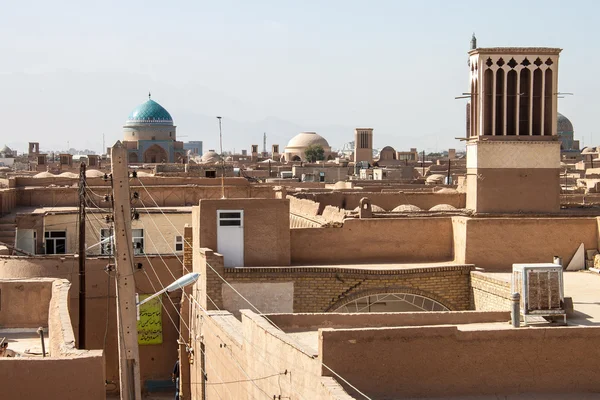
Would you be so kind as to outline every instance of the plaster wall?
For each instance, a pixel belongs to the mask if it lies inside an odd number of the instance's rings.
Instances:
[[[316,355],[299,348],[283,334],[270,325],[262,318],[248,311],[243,311],[241,322],[225,311],[212,311],[208,313],[195,308],[194,313],[203,316],[193,321],[193,337],[203,339],[192,341],[195,360],[191,367],[191,398],[212,400],[217,399],[238,399],[271,397],[312,399],[317,400],[347,400],[351,399],[334,380],[321,378],[320,365]],[[205,385],[202,379],[205,371],[207,378]],[[220,382],[237,382],[225,385]],[[249,377],[255,381],[249,382]]]
[[[559,327],[510,330],[466,330],[453,326],[423,327],[337,330],[320,329],[320,355],[323,362],[374,399],[388,399],[391,392],[396,398],[409,397],[443,397],[477,395],[499,396],[520,393],[570,394],[600,391],[600,384],[595,377],[595,365],[600,352],[596,343],[600,337],[600,327]],[[323,375],[330,375],[329,371],[323,367]],[[565,371],[578,371],[566,375]]]
[[[12,188],[6,189],[0,189],[0,216],[8,214],[16,207],[17,203],[17,197],[16,190]]]
[[[301,228],[291,230],[291,259],[293,265],[346,264],[369,263],[406,263],[448,261],[453,260],[453,235],[451,218],[407,218],[347,219],[341,228]]]
[[[597,219],[593,217],[551,218],[483,218],[453,217],[454,226],[461,230],[464,223],[464,239],[455,240],[455,260],[462,262],[475,265],[488,271],[506,272],[511,271],[513,263],[529,263],[552,262],[554,256],[561,256],[565,265],[569,262],[580,244],[584,243],[585,249],[596,249],[598,245],[598,228]]]
[[[47,327],[48,323],[48,308],[52,295],[52,279],[41,279],[11,280],[0,280],[0,328],[30,328]]]
[[[142,207],[142,203],[149,207],[156,207],[156,205],[163,207],[190,206],[198,204],[200,199],[219,199],[223,196],[219,180],[213,179],[214,186],[185,186],[177,185],[161,186],[131,187],[132,192],[137,191],[140,196],[138,207]],[[78,206],[78,201],[77,187],[61,188],[34,187],[17,189],[17,205],[29,207],[51,207]],[[259,186],[225,185],[225,193],[227,198],[275,198],[275,193],[271,186]],[[92,189],[101,195],[110,193],[109,187],[102,187]],[[94,199],[97,203],[100,199]],[[100,202],[98,206],[104,206]]]
[[[105,384],[103,380],[103,359],[101,354],[87,357],[66,357],[57,359],[51,358],[0,358],[0,384],[2,388],[2,397],[8,399],[36,399],[59,400],[78,400],[82,399],[97,400],[102,400],[106,399],[105,390]]]
[[[552,169],[507,168],[499,169],[480,168],[467,170],[467,202],[466,207],[479,213],[518,212],[554,213],[560,211],[560,172],[558,168]]]
[[[240,282],[235,284],[236,291],[240,293],[260,310],[264,312],[293,312],[294,296],[294,281],[288,282],[275,282],[271,283],[265,282]],[[243,299],[232,289],[226,285],[222,285],[223,308],[231,311],[235,313],[239,310],[250,307],[247,302]]]
[[[283,266],[290,265],[290,239],[289,200],[269,199],[260,200],[250,199],[223,199],[218,200],[199,200],[199,247],[217,250],[217,210],[243,210],[244,226],[244,266]]]
[[[5,305],[1,310],[10,312],[15,307],[25,314],[26,309],[20,307],[28,307],[32,308],[31,320],[27,321],[18,316],[13,321],[13,327],[25,328],[32,326],[48,327],[49,338],[46,358],[0,358],[0,384],[2,388],[2,398],[17,399],[41,398],[48,399],[105,399],[104,360],[102,350],[79,350],[74,347],[74,337],[68,311],[69,285],[67,280],[42,279],[38,280],[24,280],[8,282],[0,282],[5,290],[12,285],[20,292],[11,298],[11,303]],[[39,290],[43,292],[44,296],[38,296],[36,305],[28,293]],[[45,310],[45,321],[41,315]]]
[[[140,219],[131,221],[132,229],[142,229],[144,237],[144,250],[146,254],[173,254],[175,250],[175,242],[176,236],[183,236],[178,232],[183,232],[184,225],[191,223],[191,210],[178,212],[165,211],[166,217],[161,213],[147,213],[144,208],[138,209]],[[78,218],[77,212],[68,213],[52,214],[44,216],[44,226],[46,231],[66,231],[67,237],[67,254],[78,253],[78,243],[79,227],[77,222]],[[107,229],[111,226],[104,219],[105,214],[98,213],[89,213],[89,218],[86,222],[86,249],[100,242],[100,235],[101,229]],[[38,235],[38,252],[42,254],[45,252],[42,238],[44,237],[43,232]],[[96,246],[89,249],[88,255],[100,255],[102,247]]]
[[[86,346],[91,349],[101,349],[105,347],[106,372],[106,379],[114,383],[107,387],[108,391],[118,386],[118,372],[115,288],[114,272],[108,276],[104,269],[113,260],[107,257],[89,258],[86,263],[86,297],[87,301],[86,318]],[[48,256],[26,257],[0,256],[0,279],[26,279],[40,277],[62,278],[71,281],[71,288],[69,292],[69,311],[76,340],[79,328],[78,311],[78,300],[79,286],[77,257],[68,256]],[[141,382],[152,381],[170,381],[172,368],[177,356],[177,345],[178,333],[170,318],[178,325],[179,316],[173,304],[178,308],[181,294],[176,292],[163,297],[162,323],[163,333],[163,343],[159,345],[140,345]],[[173,256],[149,256],[135,258],[135,263],[141,263],[143,269],[135,275],[136,286],[140,294],[153,294],[182,275],[182,264]],[[105,346],[104,341],[105,330],[107,333]]]

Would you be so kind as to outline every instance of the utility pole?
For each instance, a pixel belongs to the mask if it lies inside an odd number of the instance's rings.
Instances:
[[[425,161],[425,152],[423,149],[422,154],[422,176],[425,177],[425,169],[424,165]]]
[[[448,157],[448,167],[447,178],[447,182],[446,184],[450,185],[451,183],[450,178],[451,180],[451,163],[450,154]]]
[[[82,162],[80,165],[79,194],[79,206],[78,223],[79,227],[78,250],[79,276],[79,330],[78,328],[79,349],[86,349],[86,328],[86,273],[85,269],[86,257],[86,193],[85,189],[86,185],[86,164]]]
[[[219,123],[220,144],[220,154],[222,170],[221,173],[221,181],[222,195],[222,199],[225,199],[224,178],[224,161],[222,143],[222,132],[221,121],[222,117],[220,116],[215,117],[218,119]]]
[[[263,135],[263,153],[267,153],[267,139],[266,132],[264,132]]]
[[[137,340],[137,318],[136,299],[133,260],[133,249],[131,231],[131,214],[129,184],[129,175],[127,167],[127,151],[119,140],[112,148],[111,157],[113,186],[114,238],[115,247],[114,254],[116,273],[117,330],[118,335],[120,395],[121,400],[141,400],[139,357],[139,350]]]

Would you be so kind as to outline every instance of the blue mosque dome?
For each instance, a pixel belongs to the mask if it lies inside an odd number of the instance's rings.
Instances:
[[[150,98],[149,100],[136,107],[130,114],[126,122],[126,125],[150,124],[157,125],[173,125],[173,119],[167,110],[159,104]]]

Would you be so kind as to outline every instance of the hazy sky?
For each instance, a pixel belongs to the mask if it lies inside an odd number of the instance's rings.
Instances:
[[[218,142],[217,114],[223,116],[224,148],[239,149],[262,143],[262,132],[266,129],[270,142],[283,146],[299,130],[317,130],[336,149],[352,139],[354,126],[374,127],[375,147],[390,145],[400,150],[416,147],[430,151],[462,146],[453,138],[465,136],[465,101],[453,97],[468,90],[467,54],[471,32],[476,32],[479,46],[547,46],[564,48],[560,58],[559,91],[576,93],[559,101],[559,110],[573,122],[576,135],[587,144],[598,140],[595,121],[600,105],[598,71],[600,56],[598,52],[600,1],[475,1],[327,0],[109,1],[54,1],[1,0],[0,21],[0,146],[6,143],[22,150],[28,141],[40,141],[42,149],[74,147],[101,150],[103,133],[107,146],[122,138],[122,126],[131,110],[146,99],[148,91],[173,115],[181,140],[204,140],[206,149],[215,147]]]

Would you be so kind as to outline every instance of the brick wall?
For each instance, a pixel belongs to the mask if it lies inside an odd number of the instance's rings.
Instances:
[[[201,304],[208,309],[215,309],[215,305],[201,294],[206,292],[219,308],[223,308],[223,282],[215,272],[205,264],[210,264],[225,280],[235,286],[243,283],[263,283],[267,289],[269,284],[293,282],[293,310],[288,311],[299,313],[333,311],[348,302],[368,295],[388,293],[409,293],[421,295],[439,302],[451,310],[468,310],[471,306],[470,277],[471,265],[454,265],[396,270],[369,269],[368,264],[362,269],[342,269],[338,267],[325,267],[223,268],[223,257],[209,249],[200,249],[197,253],[200,258],[195,266],[202,276],[197,286]],[[253,303],[268,304],[264,298],[254,299],[258,292],[254,290],[246,292],[239,285],[237,289]],[[269,290],[260,291],[260,296],[269,296]],[[262,312],[282,311],[278,310],[261,309]],[[227,310],[233,312],[238,310]]]
[[[510,283],[506,280],[491,276],[491,274],[484,274],[480,272],[474,271],[471,274],[472,300],[472,308],[479,311],[510,311],[511,307]]]

